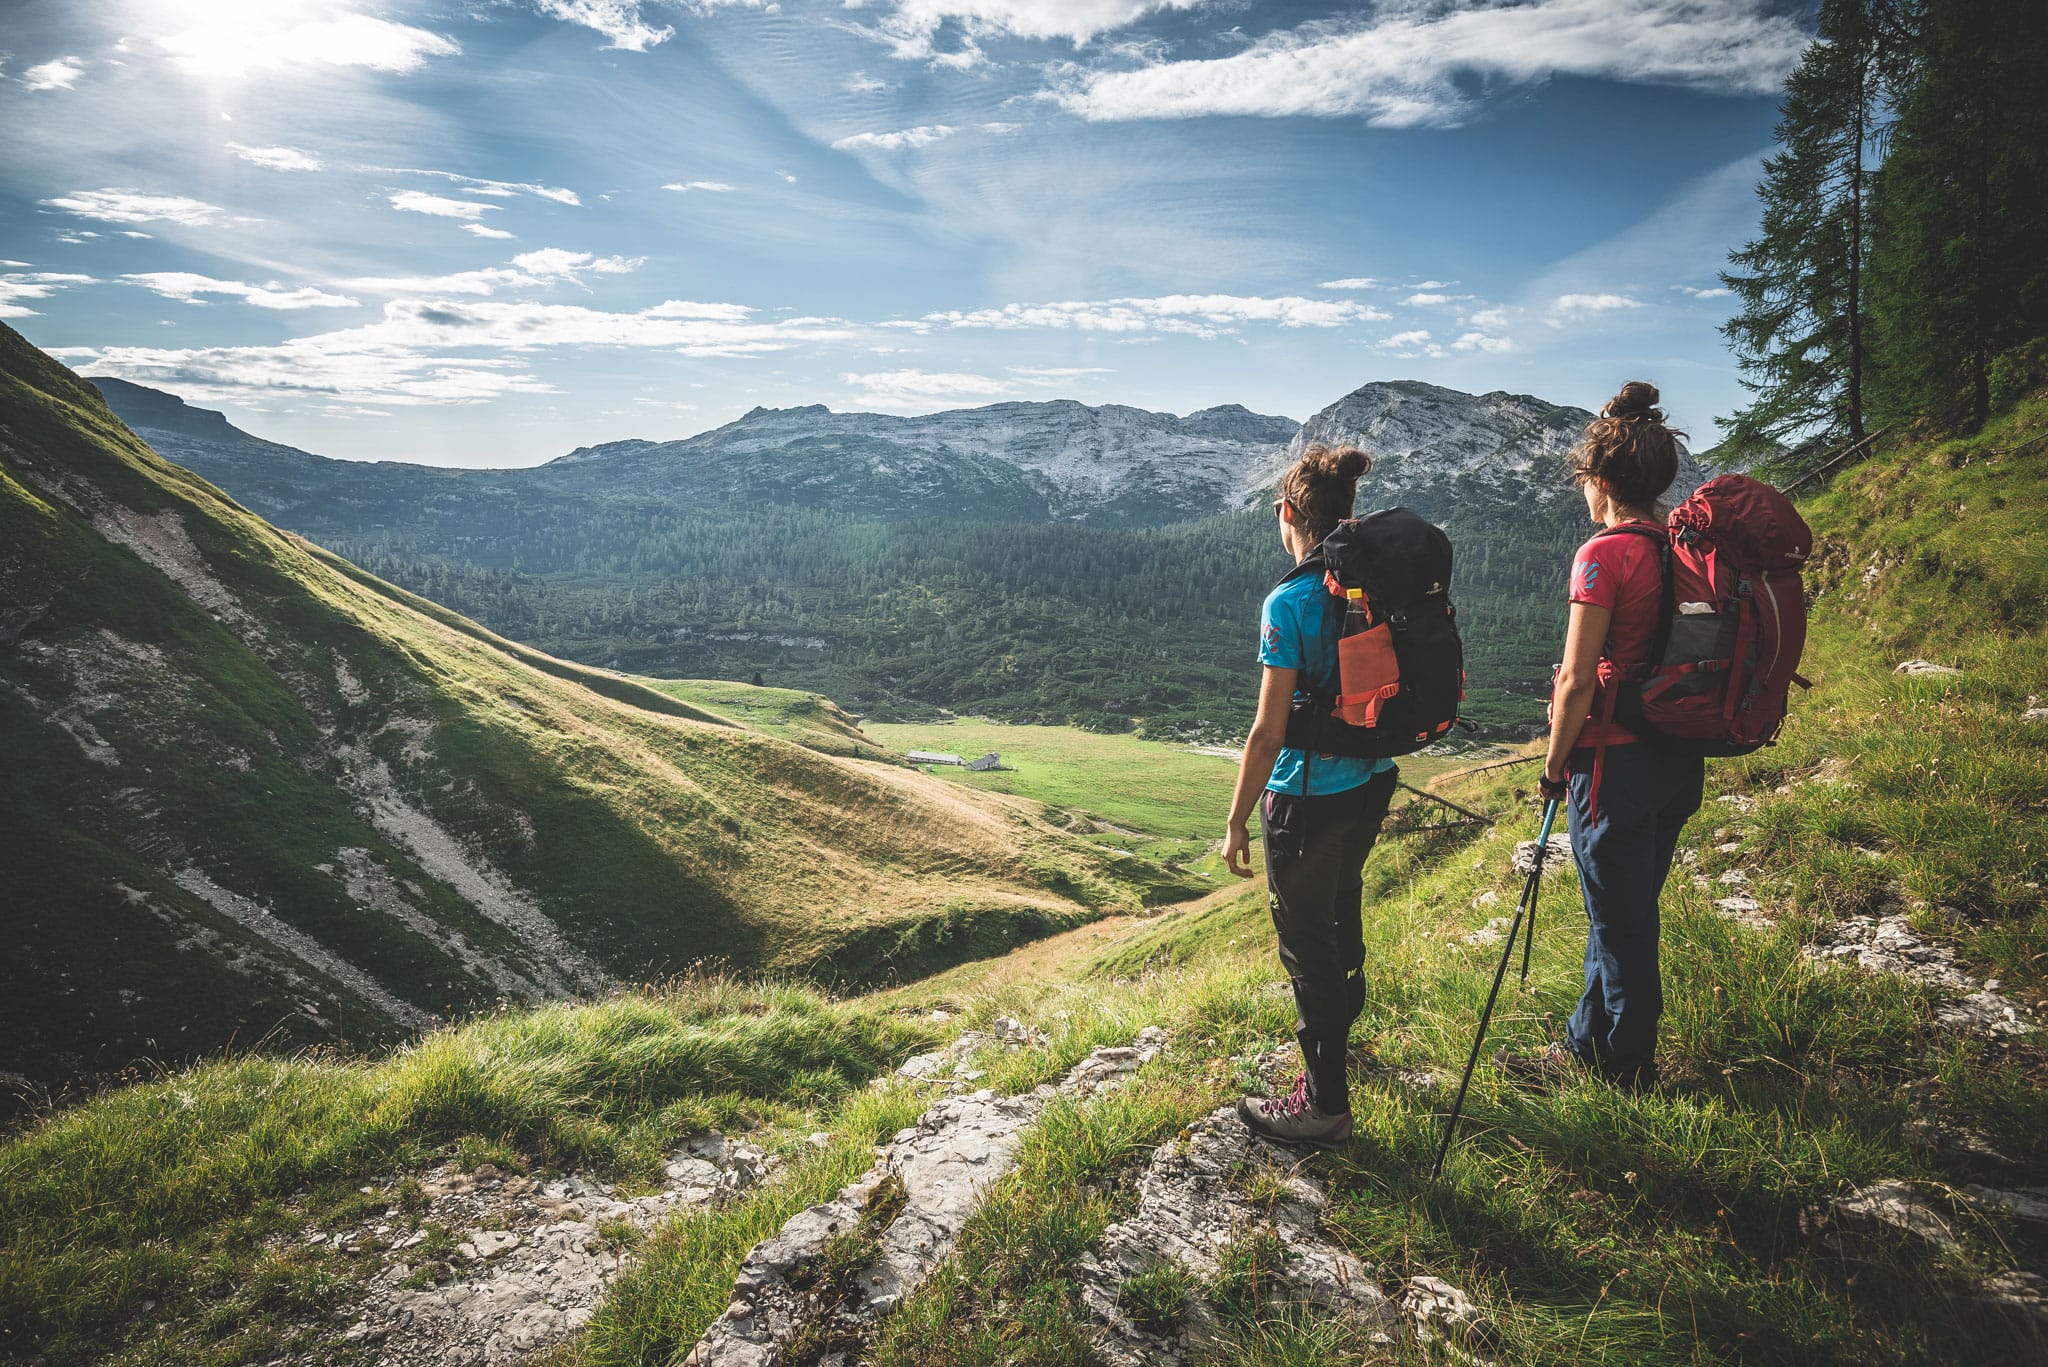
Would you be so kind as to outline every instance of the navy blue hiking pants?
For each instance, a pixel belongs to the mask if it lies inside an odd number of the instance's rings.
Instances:
[[[1664,753],[1640,742],[1611,746],[1605,752],[1595,813],[1592,798],[1593,750],[1575,749],[1569,760],[1569,829],[1589,923],[1584,993],[1566,1029],[1566,1043],[1578,1058],[1618,1084],[1637,1087],[1655,1081],[1655,1038],[1663,1003],[1659,963],[1660,895],[1670,869],[1681,829],[1702,803],[1704,764],[1701,758]]]
[[[1260,805],[1270,903],[1282,964],[1290,979],[1297,1008],[1296,1036],[1302,1051],[1310,1101],[1325,1114],[1349,1113],[1347,1058],[1350,1027],[1363,1010],[1362,867],[1379,834],[1397,784],[1398,770],[1388,769],[1355,788],[1332,794],[1303,797],[1266,791]]]

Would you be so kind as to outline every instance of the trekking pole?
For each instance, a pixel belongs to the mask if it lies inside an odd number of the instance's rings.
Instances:
[[[1545,807],[1532,867],[1503,948],[1502,956],[1478,1024],[1473,1045],[1433,1163],[1431,1181],[1438,1179],[1462,1111],[1462,1105],[1482,1047],[1484,1038],[1504,977],[1512,958],[1516,936],[1521,931],[1525,915],[1529,922],[1531,940],[1533,936],[1535,906],[1544,858],[1559,803],[1551,799]],[[1525,941],[1525,979],[1527,961]]]

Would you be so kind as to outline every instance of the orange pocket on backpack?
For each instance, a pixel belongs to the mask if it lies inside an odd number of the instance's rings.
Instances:
[[[1393,646],[1390,626],[1384,622],[1371,629],[1341,638],[1338,644],[1339,695],[1336,700],[1336,715],[1346,723],[1359,726],[1377,726],[1382,705],[1400,691],[1399,663]]]

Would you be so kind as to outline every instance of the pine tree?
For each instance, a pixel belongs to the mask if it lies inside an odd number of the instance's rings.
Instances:
[[[1994,368],[2001,354],[2048,335],[2048,67],[2048,32],[2036,0],[1927,0],[1913,81],[1902,97],[1895,138],[1873,193],[1873,310],[1884,377],[1874,396],[1874,410],[1887,420],[1923,414],[1981,424],[1991,411]]]
[[[1720,453],[1764,467],[1802,463],[1801,457],[1822,447],[1864,437],[1864,388],[1869,360],[1867,291],[1864,276],[1870,160],[1882,81],[1880,30],[1863,0],[1825,0],[1820,10],[1819,37],[1788,80],[1776,134],[1781,150],[1768,159],[1758,192],[1763,206],[1760,235],[1730,256],[1734,269],[1721,276],[1743,309],[1721,329],[1735,350],[1752,403],[1720,424],[1728,434]],[[1789,457],[1782,453],[1787,441],[1798,443]]]

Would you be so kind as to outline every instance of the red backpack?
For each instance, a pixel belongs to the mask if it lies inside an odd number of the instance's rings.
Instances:
[[[1807,631],[1801,567],[1812,552],[1812,533],[1789,499],[1772,486],[1742,474],[1728,474],[1705,483],[1672,512],[1666,530],[1639,525],[1615,527],[1602,535],[1633,534],[1651,538],[1661,545],[1662,593],[1657,627],[1645,662],[1627,666],[1599,662],[1613,717],[1645,743],[1670,751],[1706,756],[1740,755],[1773,743],[1787,713],[1789,685],[1810,686],[1796,671]]]

